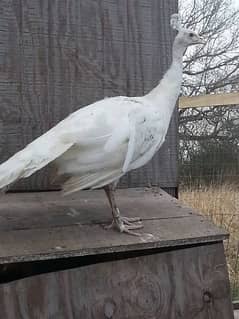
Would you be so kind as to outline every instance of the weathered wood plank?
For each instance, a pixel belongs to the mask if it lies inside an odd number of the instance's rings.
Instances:
[[[47,229],[25,229],[1,232],[0,238],[1,242],[0,259],[0,264],[27,261],[31,261],[80,256],[105,254],[115,252],[142,250],[163,247],[183,246],[189,243],[192,244],[214,242],[227,238],[226,234],[222,231],[214,229],[212,224],[208,225],[208,222],[198,217],[186,217],[178,219],[176,218],[167,219],[143,220],[144,225],[144,229],[141,236],[135,237],[128,235],[122,235],[113,230],[106,230],[102,227],[108,223],[102,223],[87,225],[78,223],[73,225],[65,226],[58,226]]]
[[[24,1],[3,1],[1,14],[5,17],[0,21],[0,41],[3,40],[5,49],[1,53],[0,65],[1,71],[0,85],[2,110],[1,117],[2,124],[1,133],[0,157],[2,161],[23,147],[28,143],[46,131],[60,120],[79,107],[99,99],[103,97],[103,88],[102,79],[95,75],[96,71],[102,73],[103,58],[102,40],[96,40],[102,36],[100,1],[42,1]],[[16,184],[15,189],[49,189],[50,182],[48,169],[29,179]],[[78,41],[77,33],[82,34],[86,32],[90,38],[97,37],[93,41],[83,37]],[[79,87],[78,83],[85,82],[85,87]],[[75,35],[70,38],[65,36],[65,33]],[[9,137],[7,128],[12,129]],[[26,126],[26,121],[34,124]]]
[[[117,198],[122,213],[127,216],[138,216],[142,218],[144,225],[141,236],[137,237],[119,233],[113,229],[107,230],[102,227],[111,221],[111,214],[103,191],[83,192],[67,199],[60,198],[60,193],[49,193],[7,194],[1,198],[0,213],[0,263],[5,263],[32,260],[39,260],[73,256],[78,256],[99,254],[124,251],[141,250],[149,248],[174,246],[208,242],[221,240],[227,237],[226,232],[218,228],[201,216],[193,213],[192,209],[183,207],[179,202],[158,189],[145,191],[141,189],[136,190],[131,189],[127,190],[119,190]]]
[[[239,105],[239,93],[237,92],[231,92],[233,93],[214,94],[210,94],[194,96],[189,97],[185,96],[180,97],[179,100],[179,108],[198,107],[216,106],[229,105]]]
[[[35,138],[43,133],[74,110],[107,96],[124,95],[140,95],[145,93],[157,83],[171,61],[171,48],[173,37],[169,24],[169,15],[177,10],[177,0],[163,1],[126,0],[52,1],[48,0],[42,1],[34,0],[12,1],[2,0],[0,14],[0,101],[1,105],[0,122],[0,158],[2,162]],[[164,187],[177,187],[176,156],[176,122],[174,117],[164,147],[148,166],[134,172],[122,181],[121,186],[160,185]],[[37,190],[56,189],[55,185],[50,185],[49,168],[17,184],[11,189],[20,190]]]
[[[34,193],[25,193],[11,194],[1,197],[0,212],[0,231],[6,231],[28,229],[48,229],[61,226],[70,226],[79,224],[84,225],[97,224],[109,222],[112,219],[107,199],[103,191],[85,191],[78,194],[64,198],[60,194],[60,192]],[[125,190],[118,191],[117,197],[117,201],[123,213],[133,216],[137,216],[139,207],[145,216],[142,216],[143,219],[164,219],[190,217],[193,213],[192,209],[181,205],[163,191],[156,193],[150,191],[136,190],[130,189],[129,191]],[[72,213],[71,209],[78,210]]]
[[[103,18],[104,22],[104,36],[103,40],[104,46],[104,56],[103,60],[104,76],[104,96],[127,95],[127,78],[128,74],[127,69],[127,60],[128,36],[127,27],[128,23],[127,8],[127,1],[125,0],[120,1],[114,0],[103,0],[104,14]],[[138,85],[140,83],[140,79],[138,79]]]
[[[4,319],[67,318],[83,318],[88,319],[115,318],[143,319],[147,318],[176,319],[180,318],[187,319],[233,319],[232,305],[230,299],[230,290],[226,265],[222,243],[183,249],[123,260],[92,265],[70,270],[36,276],[0,286],[0,300],[1,314]]]

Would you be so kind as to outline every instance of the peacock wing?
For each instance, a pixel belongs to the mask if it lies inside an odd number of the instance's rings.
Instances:
[[[134,110],[129,113],[129,137],[128,148],[123,167],[123,172],[126,172],[130,170],[135,169],[144,165],[150,160],[164,141],[164,134],[161,128],[160,123],[160,117],[158,113],[148,109],[145,107],[138,110]]]

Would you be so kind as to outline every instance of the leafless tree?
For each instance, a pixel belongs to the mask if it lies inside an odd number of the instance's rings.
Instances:
[[[198,30],[203,36],[207,38],[207,42],[204,47],[195,46],[186,52],[184,63],[184,74],[182,94],[190,96],[201,94],[212,94],[216,93],[238,91],[239,87],[239,8],[236,8],[234,0],[180,0],[180,11],[184,25]],[[234,106],[230,107],[226,106],[214,107],[206,108],[182,109],[179,113],[179,120],[180,158],[189,161],[195,154],[208,148],[209,143],[220,143],[220,147],[231,145],[233,150],[239,146],[239,108]]]
[[[196,46],[186,52],[186,56],[184,62],[184,74],[183,93],[187,95],[195,95],[201,93],[206,93],[227,91],[231,91],[234,87],[238,88],[239,76],[239,10],[234,5],[234,1],[230,0],[180,0],[180,9],[184,24],[188,27],[195,28],[208,40],[204,47]]]

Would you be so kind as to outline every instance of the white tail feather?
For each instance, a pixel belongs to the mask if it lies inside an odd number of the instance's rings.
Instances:
[[[54,136],[54,131],[52,130],[44,134],[28,145],[22,150],[17,153],[7,160],[7,161],[0,165],[0,189],[18,180],[18,179],[27,177],[31,175],[59,157],[71,147],[74,143],[66,143],[62,137],[63,136]]]
[[[23,173],[24,175],[26,165],[31,161],[27,157],[27,155],[24,161],[24,156],[21,155],[23,154],[19,152],[1,165],[0,166],[0,188],[4,188],[3,187],[8,185],[22,177]]]
[[[112,171],[91,173],[84,176],[74,176],[72,177],[63,184],[63,187],[62,191],[64,196],[68,195],[74,192],[89,188],[96,189],[96,188],[100,188],[112,182],[118,178],[120,178],[122,174],[120,170],[112,170]]]

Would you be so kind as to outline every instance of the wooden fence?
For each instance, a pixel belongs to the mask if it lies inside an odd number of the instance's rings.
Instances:
[[[179,98],[179,108],[181,109],[191,107],[189,108],[200,107],[216,106],[229,105],[239,105],[239,92],[231,92],[233,93],[214,94],[210,94],[194,96],[187,97],[189,96],[183,96]]]

